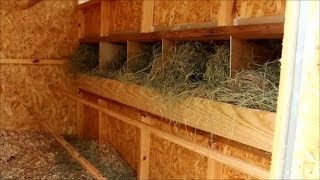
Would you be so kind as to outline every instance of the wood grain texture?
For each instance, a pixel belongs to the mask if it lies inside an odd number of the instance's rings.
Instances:
[[[243,69],[247,69],[250,68],[250,64],[254,63],[255,64],[263,64],[269,60],[273,54],[272,51],[260,45],[247,41],[248,40],[238,38],[231,36],[230,39],[230,72],[231,76],[235,75],[236,73],[237,72]]]
[[[202,0],[191,0],[193,1],[187,0],[155,0],[154,21],[154,27],[163,27],[181,24],[188,23],[210,22],[211,21],[217,20],[217,16],[220,5],[220,1]]]
[[[236,0],[220,0],[220,7],[218,13],[218,26],[227,26],[232,25],[235,13],[234,14],[233,10]]]
[[[99,138],[99,114],[97,110],[89,106],[84,106],[83,111],[83,134],[83,138],[88,139],[98,140]],[[83,98],[89,101],[96,103],[98,103],[98,99],[99,97],[91,93],[85,91],[81,91],[83,95]]]
[[[151,135],[150,130],[147,130],[140,128],[140,138],[139,143],[140,141],[139,152],[139,159],[138,168],[139,166],[138,173],[138,179],[141,180],[145,179],[149,179],[149,170],[150,152],[150,143]],[[150,119],[147,117],[141,117],[141,121],[146,123],[149,124],[150,124]]]
[[[209,180],[222,179],[222,175],[223,165],[211,158],[208,158],[207,161],[207,179]]]
[[[117,32],[117,33],[122,32],[130,32],[134,31],[135,32],[139,32],[140,30],[141,21],[142,13],[142,0],[135,0],[131,1],[125,0],[118,0],[114,1],[111,1],[111,8],[112,12],[110,18],[110,33]]]
[[[95,5],[94,5],[89,8],[84,10],[85,22],[85,28],[84,37],[100,37],[100,33],[101,17],[101,8],[100,3]]]
[[[140,32],[152,32],[153,30],[153,26],[154,8],[154,1],[156,0],[143,0],[142,9],[142,16],[140,28]]]
[[[52,130],[46,123],[42,123],[42,127],[53,136],[68,153],[84,168],[93,178],[100,180],[106,180],[106,178],[101,174],[99,170],[86,159],[73,147],[59,135]]]
[[[200,145],[192,141],[184,139],[154,127],[150,125],[130,117],[106,108],[96,103],[91,102],[87,100],[85,100],[73,95],[70,93],[54,87],[50,88],[55,91],[55,92],[66,96],[105,113],[112,117],[122,121],[122,122],[127,123],[136,127],[148,130],[154,135],[188,149],[201,155],[207,157],[215,159],[217,161],[237,170],[247,173],[255,177],[265,179],[269,177],[269,172],[263,168],[247,162],[238,158],[233,157],[222,153],[218,151],[211,148]]]
[[[101,22],[100,27],[100,36],[106,36],[110,34],[110,24],[111,8],[111,3],[112,2],[108,1],[103,0],[102,2],[101,0],[101,19],[100,24]]]
[[[142,110],[169,119],[186,124],[187,125],[233,140],[270,152],[272,148],[272,144],[275,114],[270,112],[241,107],[229,104],[198,98],[189,98],[175,107],[175,111],[174,112],[168,103],[159,101],[160,95],[148,89],[138,86],[107,79],[82,76],[79,80],[80,82],[80,88],[104,97]]]
[[[270,0],[236,0],[236,10],[239,17],[246,17],[244,18],[253,17],[272,16],[283,15],[285,14],[286,0],[276,0],[278,1]]]
[[[248,25],[230,26],[216,27],[197,29],[192,29],[169,31],[165,31],[146,33],[127,33],[113,34],[105,37],[99,38],[86,38],[80,39],[80,42],[85,43],[107,42],[112,43],[124,43],[128,40],[138,42],[158,42],[162,39],[179,40],[229,40],[230,36],[232,36],[244,39],[281,39],[283,36],[283,23],[274,23],[270,24]]]

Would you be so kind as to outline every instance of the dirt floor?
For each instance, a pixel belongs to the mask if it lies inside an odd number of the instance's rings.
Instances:
[[[74,147],[88,160],[109,180],[115,179],[132,180],[136,180],[136,174],[135,172],[126,161],[121,158],[119,154],[112,145],[108,144],[99,144],[95,141],[91,140],[79,140],[73,137],[65,137],[65,139]]]
[[[34,131],[12,131],[0,130],[0,179],[92,179],[80,165],[70,157],[67,153],[54,138],[44,132]]]

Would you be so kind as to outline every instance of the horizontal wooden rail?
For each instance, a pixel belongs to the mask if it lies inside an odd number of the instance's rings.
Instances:
[[[49,65],[53,65],[58,64],[56,65],[63,64],[68,60],[64,59],[0,59],[0,64],[30,64]]]
[[[79,153],[78,153],[76,149],[74,148],[59,135],[52,130],[46,123],[42,123],[42,125],[46,131],[50,133],[66,150],[83,168],[93,177],[96,179],[101,180],[106,180],[106,178],[100,173],[98,169],[96,169],[94,165],[93,165]]]
[[[145,33],[134,33],[112,34],[108,36],[91,38],[84,38],[80,39],[80,43],[96,43],[101,42],[120,43],[124,43],[128,40],[129,41],[142,42],[148,42],[161,41],[161,39],[180,40],[206,40],[204,41],[213,40],[229,40],[229,37],[232,36],[244,39],[281,39],[283,36],[283,23],[273,23],[269,24],[250,25],[228,26],[221,26],[208,28],[194,29],[190,29],[170,31],[165,31]]]
[[[91,102],[78,97],[66,91],[59,89],[55,87],[51,87],[52,91],[56,93],[59,93],[86,105],[96,109],[110,116],[132,125],[137,127],[143,129],[149,130],[151,133],[176,144],[207,157],[214,159],[217,161],[230,167],[258,178],[264,179],[268,179],[269,175],[269,171],[266,170],[256,165],[254,165],[245,161],[228,155],[223,154],[223,153],[216,150],[205,147],[196,143],[179,137],[171,134],[140,121],[135,120],[127,116],[118,113],[108,109],[96,103]]]
[[[159,94],[147,88],[114,80],[104,78],[87,76],[80,76],[78,80],[81,89],[118,102],[174,121],[185,124],[192,127],[214,134],[260,149],[270,152],[272,151],[272,144],[275,119],[275,113],[228,104],[211,100],[193,97],[188,98],[181,103],[177,103],[174,107],[174,111],[172,111],[172,104],[168,103],[162,102]]]

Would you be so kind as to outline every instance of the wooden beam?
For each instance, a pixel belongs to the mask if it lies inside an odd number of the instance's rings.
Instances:
[[[271,24],[248,25],[234,26],[227,26],[197,29],[190,29],[170,31],[165,31],[145,33],[125,33],[115,34],[100,38],[96,37],[92,38],[86,38],[80,39],[80,42],[85,43],[105,42],[114,43],[124,43],[128,40],[138,42],[159,42],[163,39],[178,40],[229,40],[230,36],[232,36],[244,39],[281,39],[283,36],[283,23],[273,23]]]
[[[234,20],[233,24],[237,26],[238,25],[243,25],[258,24],[262,24],[279,23],[284,23],[285,17],[283,16],[266,16],[268,17],[263,17],[247,18],[239,17],[235,19]]]
[[[228,26],[232,25],[234,17],[233,9],[235,5],[236,1],[234,0],[220,0],[220,3],[221,5],[219,9],[218,16],[218,26]]]
[[[151,125],[145,123],[131,118],[108,109],[96,103],[91,102],[78,97],[68,92],[51,86],[53,92],[61,94],[78,101],[86,105],[108,114],[110,116],[120,120],[124,122],[137,127],[141,129],[149,130],[153,134],[159,137],[174,143],[206,157],[208,157],[216,160],[216,161],[226,165],[230,167],[258,178],[265,179],[269,178],[269,172],[266,170],[256,165],[252,164],[240,159],[224,154],[216,150],[211,149],[211,148],[200,145],[192,141],[184,139],[161,130],[151,126]]]
[[[141,23],[140,32],[144,32],[142,33],[148,32],[152,32],[153,30],[153,26],[154,8],[154,0],[143,0],[142,8],[142,12]]]
[[[223,165],[215,160],[216,159],[210,158],[208,158],[207,161],[207,178],[208,180],[212,180],[223,179],[222,174],[223,172],[222,171]]]
[[[84,119],[83,115],[84,111],[84,105],[81,103],[77,102],[76,108],[77,114],[77,134],[78,138],[82,138],[83,136],[83,129]],[[80,90],[78,93],[78,96],[82,98],[83,96],[83,94]]]
[[[101,180],[106,180],[106,178],[100,173],[98,169],[96,169],[94,165],[93,165],[79,153],[78,154],[77,150],[73,147],[67,142],[59,135],[52,130],[46,123],[42,123],[42,125],[46,130],[48,132],[60,143],[62,147],[64,147],[67,152],[87,171],[90,175],[96,179]]]
[[[271,152],[275,119],[275,113],[254,109],[246,108],[216,101],[193,97],[188,98],[183,102],[176,104],[175,111],[172,111],[172,107],[169,105],[158,100],[162,97],[157,93],[149,89],[136,85],[124,83],[119,81],[96,77],[82,76],[79,79],[79,88],[98,95],[147,112],[172,120],[185,124],[189,126],[233,140],[256,148]]]
[[[53,65],[58,64],[56,65],[63,64],[69,60],[63,59],[0,59],[0,64],[33,64],[44,65],[48,64],[49,65]]]
[[[149,179],[149,170],[150,152],[150,130],[146,129],[140,128],[140,140],[139,153],[138,172],[138,179],[140,180]],[[151,123],[150,119],[147,117],[143,117],[142,115],[141,120],[141,121],[146,123],[149,124]]]

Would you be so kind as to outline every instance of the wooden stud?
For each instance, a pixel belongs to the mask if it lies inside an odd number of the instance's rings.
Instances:
[[[223,165],[215,160],[216,159],[210,158],[208,158],[207,161],[207,179],[210,180],[222,179],[222,171]]]
[[[98,139],[100,144],[105,143],[108,136],[108,130],[107,117],[103,112],[99,111],[98,114],[99,112],[98,120],[99,118],[99,139]],[[101,105],[102,105],[104,101],[100,99],[98,99],[98,104]]]
[[[271,58],[269,57],[273,55],[271,51],[266,48],[256,44],[252,43],[247,40],[234,37],[230,36],[230,75],[232,76],[238,71],[242,69],[247,69],[251,63],[262,64]]]
[[[119,51],[120,51],[122,47],[121,45],[117,45],[108,43],[102,43],[101,41],[99,51],[99,66],[100,68],[107,64],[111,62],[119,55]]]
[[[150,152],[150,130],[146,129],[140,128],[140,144],[139,153],[138,172],[138,179],[141,180],[145,179],[149,179],[149,170]],[[142,115],[141,120],[141,121],[146,123],[149,124],[151,123],[150,119],[147,117],[143,117]]]
[[[77,18],[78,26],[78,39],[86,37],[85,36],[85,16],[84,11],[78,10],[77,14],[78,16],[77,15],[78,20]]]
[[[96,169],[94,165],[93,165],[87,160],[73,147],[67,142],[59,135],[52,130],[46,123],[42,123],[42,125],[46,131],[50,133],[61,145],[81,166],[93,177],[96,179],[101,180],[106,180],[105,176],[104,178],[103,176],[98,169]]]
[[[36,64],[41,65],[48,64],[52,65],[59,64],[63,64],[68,61],[65,59],[0,59],[0,64]]]
[[[108,36],[110,32],[110,23],[111,5],[111,1],[102,0],[101,3],[101,12],[100,29],[100,36]]]
[[[76,108],[77,110],[77,134],[78,138],[82,138],[83,136],[83,124],[84,119],[83,115],[84,111],[84,105],[81,103],[77,102]],[[78,96],[82,98],[83,96],[83,94],[80,90],[78,93]]]
[[[143,0],[142,9],[142,14],[141,23],[140,32],[146,33],[147,32],[153,32],[153,26],[154,8],[154,0]]]
[[[96,103],[91,102],[80,98],[71,94],[71,93],[65,91],[51,86],[51,88],[55,93],[59,93],[73,99],[78,101],[86,105],[96,109],[103,112],[112,117],[120,120],[129,124],[137,127],[141,129],[149,130],[152,134],[181,146],[199,154],[216,160],[216,161],[226,165],[230,167],[248,174],[255,177],[263,179],[269,179],[269,171],[258,166],[247,162],[243,160],[230,156],[218,151],[198,144],[192,141],[184,139],[175,135],[173,135],[157,128],[151,126],[143,122],[135,120],[127,116],[118,113],[108,109]]]
[[[218,26],[227,26],[232,25],[234,17],[233,13],[233,9],[236,2],[234,1],[236,0],[222,0],[220,1],[221,5],[219,9],[218,16]]]

